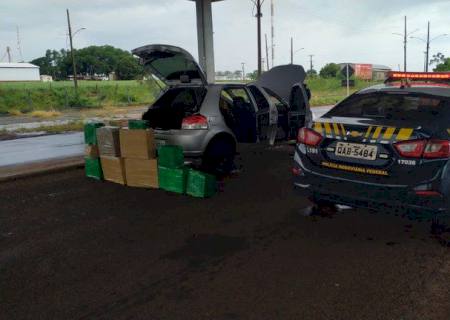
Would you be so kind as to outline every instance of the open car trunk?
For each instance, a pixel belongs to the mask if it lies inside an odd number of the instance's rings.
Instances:
[[[207,90],[204,86],[195,87],[191,86],[189,87],[173,87],[166,91],[144,114],[142,118],[148,121],[151,128],[164,130],[177,129],[181,129],[183,119],[191,115],[198,113],[202,104],[204,98]]]

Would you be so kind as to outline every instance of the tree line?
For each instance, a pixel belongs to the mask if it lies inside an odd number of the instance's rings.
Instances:
[[[144,73],[143,67],[139,64],[139,60],[133,56],[130,52],[108,45],[103,46],[91,46],[80,49],[74,50],[76,61],[77,74],[85,76],[108,76],[109,73],[114,72],[118,79],[123,80],[141,79]],[[58,50],[60,51],[48,49],[43,57],[35,59],[29,62],[40,67],[40,74],[50,75],[56,80],[66,80],[68,76],[73,74],[73,69],[70,51],[64,49]]]

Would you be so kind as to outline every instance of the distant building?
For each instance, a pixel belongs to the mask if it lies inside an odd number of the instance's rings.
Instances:
[[[387,73],[391,71],[392,71],[391,68],[388,67],[383,65],[374,64],[373,66],[372,64],[372,79],[375,80],[385,80],[387,77]]]
[[[52,76],[50,75],[40,75],[40,78],[41,82],[52,82],[53,80]]]
[[[389,71],[392,69],[384,65],[372,64],[350,63],[342,63],[338,65],[340,66],[344,75],[345,69],[348,64],[350,71],[349,72],[357,78],[364,80],[385,80]]]
[[[0,82],[4,82],[27,81],[40,81],[40,76],[39,67],[35,65],[28,63],[0,63]]]

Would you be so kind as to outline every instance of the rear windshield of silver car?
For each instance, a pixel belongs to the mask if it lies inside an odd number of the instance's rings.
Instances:
[[[356,94],[343,101],[324,116],[327,117],[343,117],[366,118],[379,118],[391,120],[408,121],[436,120],[449,115],[449,108],[450,106],[448,98],[424,94],[412,93],[397,93],[376,92],[378,93]]]

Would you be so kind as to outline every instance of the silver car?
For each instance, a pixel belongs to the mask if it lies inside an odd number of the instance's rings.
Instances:
[[[235,154],[237,143],[250,143],[267,140],[273,143],[275,139],[292,139],[296,137],[297,130],[312,118],[309,106],[310,93],[304,83],[305,75],[303,67],[298,65],[278,66],[263,74],[258,81],[248,84],[224,83],[212,84],[207,82],[203,72],[190,53],[181,48],[167,45],[148,45],[133,50],[132,53],[140,58],[147,71],[166,84],[163,92],[143,116],[154,130],[158,145],[179,145],[183,147],[186,158],[201,161],[205,169],[224,171],[229,169]]]

